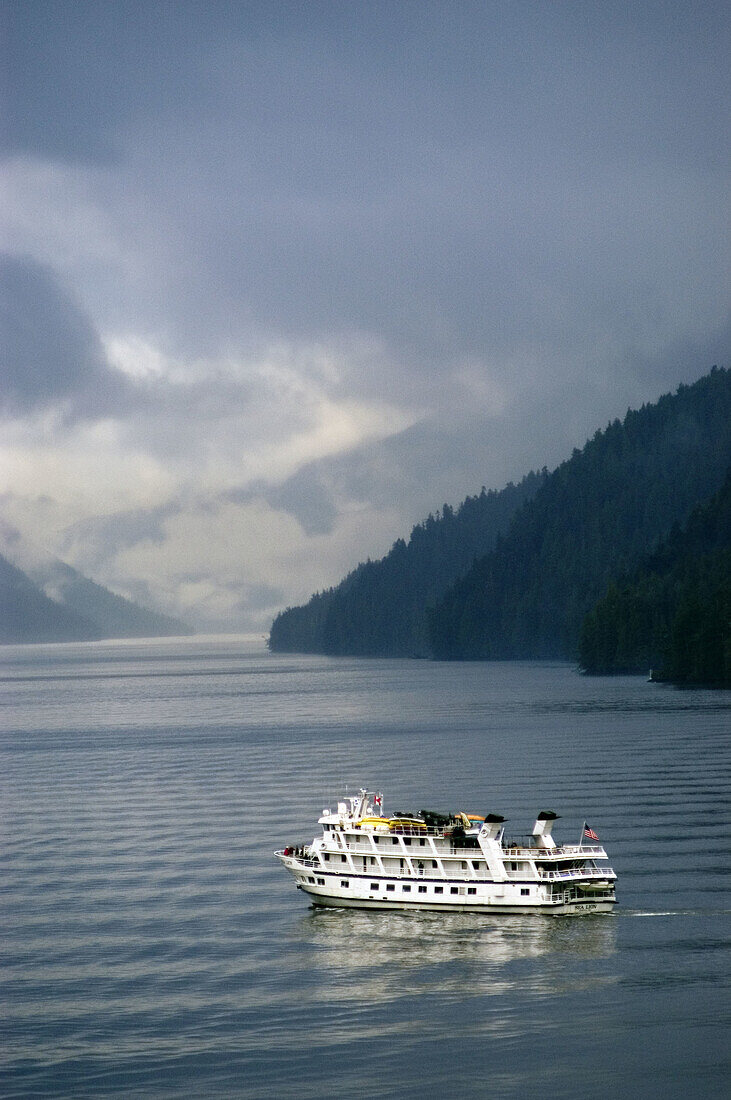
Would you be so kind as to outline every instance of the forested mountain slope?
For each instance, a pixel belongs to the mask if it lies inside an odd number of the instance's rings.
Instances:
[[[430,634],[434,655],[443,658],[481,659],[575,657],[582,621],[616,576],[626,575],[668,535],[674,523],[685,523],[694,507],[719,490],[731,459],[731,373],[715,367],[708,376],[636,411],[628,412],[623,422],[614,421],[553,472],[532,499],[519,510],[506,536],[450,589],[430,615]]]
[[[269,643],[273,650],[359,655],[427,656],[430,651],[427,633],[426,609],[495,542],[501,532],[506,531],[516,510],[535,494],[548,474],[531,473],[517,485],[510,484],[500,492],[492,491],[469,497],[455,510],[445,504],[441,512],[413,528],[408,543],[399,538],[385,558],[361,564],[336,587],[315,595],[306,605],[287,609],[273,621]]]
[[[581,633],[579,656],[581,668],[590,673],[636,672],[654,668],[660,677],[677,683],[731,686],[731,470],[721,490],[707,505],[695,509],[684,529],[675,527],[667,541],[624,583],[611,584],[610,589],[585,618]]]

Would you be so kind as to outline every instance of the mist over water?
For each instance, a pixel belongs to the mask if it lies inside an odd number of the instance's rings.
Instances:
[[[3,1097],[335,1097],[356,1092],[373,1097],[608,1097],[722,1097],[728,1085],[729,790],[731,692],[676,691],[638,678],[587,679],[563,664],[482,664],[340,659],[268,654],[259,640],[197,639],[6,648],[0,651],[0,818],[2,825],[2,1054],[0,1088]],[[510,832],[529,832],[539,808],[557,811],[557,838],[577,841],[585,818],[598,833],[619,876],[617,912],[583,919],[313,910],[272,856],[273,849],[315,836],[317,817],[347,786],[383,789],[387,809],[454,809],[505,814]]]

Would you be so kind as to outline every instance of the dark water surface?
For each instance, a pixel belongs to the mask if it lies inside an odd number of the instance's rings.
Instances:
[[[637,678],[587,679],[559,664],[453,664],[274,656],[246,639],[228,638],[10,648],[0,651],[0,822],[2,826],[2,1013],[0,1092],[1,1097],[443,1097],[719,1097],[729,1095],[729,792],[731,692],[682,692]],[[555,835],[575,842],[585,817],[604,841],[619,877],[617,912],[585,918],[453,916],[314,911],[272,857],[273,848],[314,837],[318,813],[347,785],[383,788],[388,809],[445,808],[504,813],[515,832],[530,832],[537,809],[552,808],[562,815]]]

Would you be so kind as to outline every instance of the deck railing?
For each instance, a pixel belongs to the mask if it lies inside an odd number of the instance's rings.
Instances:
[[[616,875],[612,868],[578,868],[553,871],[539,870],[539,876],[542,881],[555,881],[579,878],[612,879],[616,879]]]

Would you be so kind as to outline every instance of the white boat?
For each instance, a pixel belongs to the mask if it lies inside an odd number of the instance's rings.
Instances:
[[[602,845],[582,843],[558,846],[551,835],[557,815],[551,811],[540,812],[530,836],[507,838],[504,818],[498,815],[442,814],[430,811],[384,814],[382,795],[363,790],[338,802],[336,810],[325,809],[318,821],[324,831],[309,844],[291,845],[274,853],[315,905],[332,907],[526,914],[539,912],[560,915],[609,912],[615,904],[615,873],[606,863],[607,855]]]

